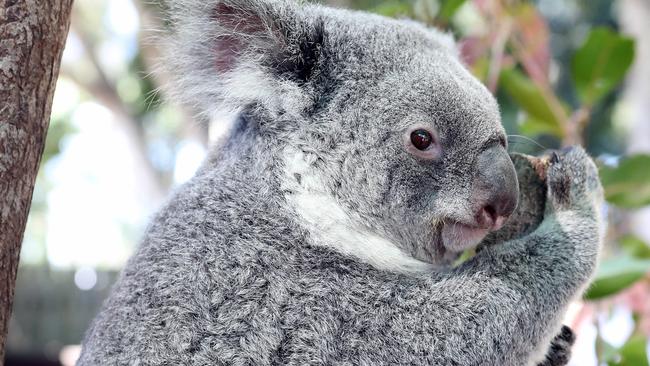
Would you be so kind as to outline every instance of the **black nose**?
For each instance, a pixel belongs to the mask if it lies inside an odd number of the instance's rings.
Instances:
[[[479,226],[493,230],[498,230],[517,207],[519,192],[517,177],[514,166],[505,149],[501,146],[495,146],[483,151],[479,156],[475,168],[476,173],[473,188],[473,202],[476,212],[476,221]]]

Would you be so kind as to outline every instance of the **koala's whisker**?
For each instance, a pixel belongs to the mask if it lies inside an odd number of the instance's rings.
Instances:
[[[155,88],[146,93],[144,101],[145,106],[145,110],[149,111],[156,100],[156,98],[159,94],[160,92],[160,88]]]
[[[526,142],[530,143],[535,146],[538,147],[543,150],[547,150],[548,148],[533,139],[523,135],[513,134],[508,134],[507,136],[509,144],[511,142],[510,138],[519,138]],[[515,144],[519,144],[523,142],[521,141],[514,141]]]

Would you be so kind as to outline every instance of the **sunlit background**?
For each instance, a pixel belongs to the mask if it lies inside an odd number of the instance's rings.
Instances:
[[[166,82],[166,75],[156,72],[159,50],[152,40],[165,29],[160,7],[148,1],[116,0],[76,0],[56,91],[47,143],[37,181],[21,254],[13,316],[10,323],[7,353],[7,365],[73,365],[83,334],[136,245],[152,213],[163,203],[169,192],[192,176],[204,157],[210,142],[220,135],[224,124],[193,119],[191,113],[168,102],[158,88]],[[610,222],[604,259],[605,267],[588,299],[574,303],[565,321],[579,334],[571,365],[648,365],[650,322],[650,248],[650,210],[644,207],[650,202],[650,157],[641,154],[650,152],[650,2],[643,0],[540,0],[536,1],[484,0],[334,0],[334,5],[368,10],[391,16],[408,16],[452,31],[462,42],[462,54],[470,69],[497,95],[512,150],[534,154],[575,140],[566,126],[577,125],[586,147],[601,162],[609,203],[606,207]],[[600,80],[582,80],[571,71],[580,67],[580,52],[604,70]]]

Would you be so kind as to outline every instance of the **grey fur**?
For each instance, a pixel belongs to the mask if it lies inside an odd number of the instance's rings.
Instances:
[[[172,4],[175,36],[168,63],[178,78],[174,86],[178,99],[209,116],[224,108],[240,110],[241,117],[228,141],[214,151],[194,178],[178,190],[153,220],[143,240],[87,334],[78,365],[272,365],[523,365],[541,362],[569,302],[579,295],[595,269],[600,242],[599,205],[602,195],[595,166],[580,147],[563,153],[548,169],[544,219],[536,229],[521,238],[483,248],[474,258],[454,269],[446,265],[457,256],[441,245],[440,226],[472,219],[474,163],[486,146],[498,145],[504,135],[496,103],[488,91],[466,71],[457,58],[448,37],[420,25],[357,12],[266,0],[183,1]],[[402,131],[416,123],[435,128],[444,154],[434,161],[419,161],[403,149]],[[372,243],[379,237],[381,243],[395,243],[398,252],[409,258],[408,264],[391,269],[370,253],[346,253],[340,248]],[[344,216],[301,210],[304,197],[334,205]],[[342,229],[357,241],[346,242],[346,236],[331,238]],[[306,216],[318,214],[316,222]]]

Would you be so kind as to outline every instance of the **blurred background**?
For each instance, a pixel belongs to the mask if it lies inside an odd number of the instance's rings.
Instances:
[[[166,101],[159,87],[165,83],[165,75],[155,72],[159,51],[151,41],[167,27],[162,17],[164,6],[145,0],[76,0],[53,105],[51,122],[23,245],[7,348],[7,365],[73,365],[78,353],[80,340],[119,272],[136,245],[150,217],[174,188],[188,179],[200,164],[210,143],[222,133],[223,125],[195,119],[186,111]],[[571,365],[648,365],[650,326],[650,204],[650,101],[650,0],[331,0],[330,5],[362,9],[394,17],[409,17],[449,31],[460,41],[461,54],[468,67],[497,96],[512,151],[537,154],[547,149],[581,142],[598,161],[608,201],[605,207],[609,223],[601,266],[585,298],[572,305],[565,321],[578,335]]]

